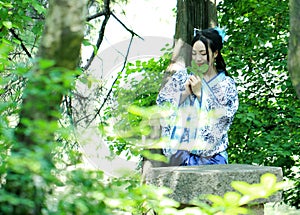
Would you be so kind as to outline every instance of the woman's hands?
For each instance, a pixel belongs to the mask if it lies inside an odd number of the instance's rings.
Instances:
[[[193,75],[191,76],[190,77],[187,82],[190,87],[191,92],[199,98],[197,99],[199,99],[201,95],[201,91],[202,83],[201,78],[198,76]]]
[[[185,83],[185,90],[181,95],[180,103],[182,103],[187,97],[188,96],[192,94],[196,95],[198,99],[200,99],[201,93],[202,82],[200,77],[192,75]]]

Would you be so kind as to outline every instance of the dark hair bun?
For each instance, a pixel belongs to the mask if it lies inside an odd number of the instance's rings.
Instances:
[[[218,50],[220,51],[223,47],[222,37],[219,35],[218,31],[212,28],[208,28],[210,29],[205,29],[201,31],[198,32],[203,35],[206,38],[210,40],[211,44],[211,48],[214,53],[217,49]]]

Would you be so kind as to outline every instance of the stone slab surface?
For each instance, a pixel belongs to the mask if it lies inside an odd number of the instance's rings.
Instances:
[[[228,164],[226,165],[207,165],[199,166],[177,167],[162,167],[150,168],[145,175],[145,182],[148,184],[152,184],[158,186],[163,186],[171,188],[174,192],[169,197],[183,204],[189,204],[190,200],[204,194],[212,194],[222,196],[229,191],[235,191],[230,185],[232,181],[244,181],[251,184],[260,182],[260,177],[266,173],[271,173],[277,176],[277,181],[282,181],[282,169],[279,167],[263,166],[259,166],[239,164]],[[281,200],[281,192],[278,192],[268,199],[259,199],[257,203],[276,202]]]

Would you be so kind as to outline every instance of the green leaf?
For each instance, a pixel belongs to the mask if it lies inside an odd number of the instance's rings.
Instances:
[[[265,189],[270,190],[275,187],[276,183],[276,179],[277,180],[275,175],[270,173],[265,173],[267,174],[262,175],[260,181],[262,185],[263,185]]]
[[[12,22],[8,21],[4,21],[2,22],[3,26],[5,26],[7,29],[11,29],[12,27]]]
[[[148,159],[157,161],[166,162],[166,163],[168,162],[168,158],[165,156],[164,155],[151,153],[149,150],[143,150],[141,153],[141,155]]]
[[[83,41],[82,42],[84,46],[91,46],[92,45],[90,41],[87,39],[83,39]]]
[[[209,67],[207,64],[204,64],[200,66],[199,67],[193,59],[191,62],[191,66],[189,67],[187,67],[188,72],[198,76],[201,78],[203,78],[203,74],[206,73]]]
[[[235,192],[227,192],[226,194],[225,192],[224,199],[228,205],[239,205],[239,202],[241,198],[241,195],[239,193]]]
[[[248,194],[249,192],[249,190],[251,186],[249,183],[242,181],[233,181],[231,184],[232,187],[236,190],[243,194]]]
[[[2,7],[13,8],[13,6],[10,2],[6,2],[0,1],[0,5],[4,6]]]
[[[46,12],[46,8],[41,4],[37,1],[33,1],[32,4],[32,5],[36,11],[40,14],[45,14]]]
[[[39,65],[40,69],[46,69],[51,67],[55,65],[55,61],[54,60],[40,59],[39,61]]]
[[[237,208],[230,208],[226,209],[226,211],[225,215],[237,215],[246,214],[244,215],[248,214],[251,214],[247,208],[239,207],[235,207]]]
[[[219,196],[215,195],[208,195],[207,198],[209,200],[216,206],[224,206],[225,204],[225,202],[223,198]]]

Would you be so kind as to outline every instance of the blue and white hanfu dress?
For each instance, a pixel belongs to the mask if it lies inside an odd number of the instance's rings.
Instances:
[[[199,100],[194,94],[190,95],[180,104],[181,93],[185,90],[185,83],[191,74],[188,74],[186,68],[178,71],[174,74],[160,91],[156,101],[159,106],[171,105],[172,114],[161,119],[162,137],[166,140],[163,149],[163,153],[170,158],[171,165],[192,165],[215,164],[224,164],[228,163],[227,153],[226,150],[228,146],[228,131],[238,108],[238,94],[234,80],[221,71],[212,79],[208,82],[202,79],[201,96]]]

